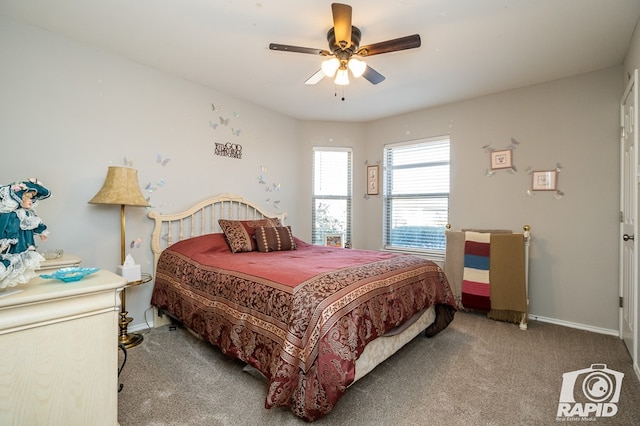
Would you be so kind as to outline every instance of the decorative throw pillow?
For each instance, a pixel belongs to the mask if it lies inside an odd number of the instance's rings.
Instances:
[[[264,227],[260,226],[255,228],[255,237],[259,252],[264,252],[294,250],[297,248],[290,226],[282,227]]]
[[[282,226],[279,218],[265,218],[264,219],[248,220],[231,220],[219,219],[218,222],[225,235],[230,248],[233,253],[242,252],[257,251],[257,245],[255,239],[255,228],[259,226],[266,227],[271,227]]]

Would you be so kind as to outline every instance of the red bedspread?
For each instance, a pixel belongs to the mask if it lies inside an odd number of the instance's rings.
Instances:
[[[311,421],[329,413],[355,376],[355,362],[368,342],[401,324],[418,312],[434,304],[455,306],[454,298],[443,271],[434,263],[420,257],[370,251],[350,250],[310,245],[297,239],[299,250],[265,253],[257,252],[231,253],[221,233],[180,241],[166,249],[159,259],[151,303],[174,316],[227,354],[253,365],[269,379],[269,389],[265,403],[266,407],[287,406],[299,417]]]

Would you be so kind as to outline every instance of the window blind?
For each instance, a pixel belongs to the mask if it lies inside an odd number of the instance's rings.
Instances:
[[[312,240],[313,244],[325,244],[326,236],[341,235],[343,246],[351,241],[351,212],[352,190],[352,165],[350,148],[325,148],[315,147],[313,153],[314,157],[313,166],[313,173]]]
[[[448,205],[450,182],[450,142],[448,136],[406,143],[385,145],[384,154],[384,212],[383,235],[385,248],[390,249],[422,251],[442,256],[445,249],[445,237],[444,232],[448,219]]]

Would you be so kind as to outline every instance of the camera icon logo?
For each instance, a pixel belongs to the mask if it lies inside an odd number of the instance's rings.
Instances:
[[[563,381],[560,394],[557,417],[611,417],[617,414],[617,406],[622,388],[623,373],[607,368],[606,364],[592,364],[590,368],[572,371],[563,374]]]

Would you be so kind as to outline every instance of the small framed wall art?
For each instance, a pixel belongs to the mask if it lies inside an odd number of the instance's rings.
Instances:
[[[532,184],[531,189],[534,191],[557,191],[557,186],[558,174],[557,170],[548,170],[544,171],[532,171]]]
[[[342,238],[342,234],[325,234],[324,238],[325,246],[342,248],[343,247]]]
[[[508,149],[506,150],[498,150],[490,152],[490,166],[491,170],[504,169],[511,169],[513,166],[513,149]]]
[[[379,195],[379,165],[371,165],[367,167],[367,195]]]

